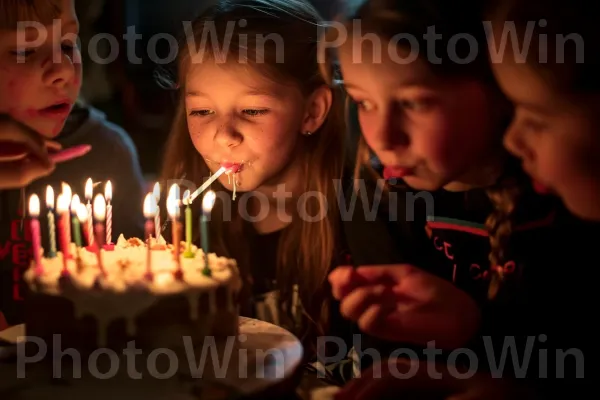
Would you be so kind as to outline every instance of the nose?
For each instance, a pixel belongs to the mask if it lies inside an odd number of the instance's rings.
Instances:
[[[528,159],[530,160],[534,158],[534,154],[532,148],[527,143],[525,139],[525,133],[515,125],[514,121],[508,128],[504,136],[503,142],[506,149],[513,154],[518,157],[522,159]]]
[[[62,51],[62,49],[58,49],[45,60],[43,65],[44,71],[43,79],[45,84],[52,86],[62,87],[73,80],[75,73],[75,66],[73,60]]]
[[[214,139],[219,145],[225,148],[233,148],[237,146],[242,143],[243,137],[240,133],[235,127],[233,123],[233,119],[229,117],[229,120],[224,123],[218,128],[216,133]]]
[[[407,133],[405,117],[403,115],[402,110],[392,105],[385,112],[381,119],[381,124],[379,128],[379,134],[382,150],[391,150],[396,149],[399,147],[408,147],[410,141]]]

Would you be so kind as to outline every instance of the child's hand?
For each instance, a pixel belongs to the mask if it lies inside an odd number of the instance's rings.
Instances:
[[[454,368],[450,369],[448,365],[429,361],[425,361],[402,359],[390,359],[376,364],[367,370],[362,372],[360,377],[348,382],[335,396],[335,400],[403,399],[410,400],[416,399],[455,400],[514,400],[529,399],[534,400],[536,397],[531,389],[507,380],[495,378],[488,374]]]
[[[0,113],[0,189],[9,189],[20,188],[26,186],[34,180],[49,174],[54,170],[55,166],[54,162],[49,158],[48,149],[60,150],[61,146],[58,143],[46,140],[41,136],[27,127]]]
[[[334,297],[340,301],[341,313],[347,318],[357,323],[362,331],[385,340],[424,345],[434,340],[437,348],[452,349],[465,345],[475,334],[479,327],[480,313],[478,306],[472,298],[449,282],[410,265],[381,265],[355,268],[345,266],[336,268],[329,276]]]

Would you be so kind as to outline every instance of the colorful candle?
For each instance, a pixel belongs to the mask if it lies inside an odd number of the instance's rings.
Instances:
[[[65,233],[67,237],[66,239],[69,244],[72,242],[71,230],[70,213],[69,206],[71,202],[72,198],[72,193],[71,189],[69,185],[63,182],[62,185],[62,193],[61,193],[67,202],[67,217],[68,221],[65,225]]]
[[[103,266],[101,248],[102,250],[103,243],[105,236],[105,231],[104,224],[106,216],[106,203],[103,195],[99,194],[95,196],[93,204],[94,228],[96,246],[94,246],[94,250],[96,254],[99,269],[100,269],[103,275],[106,275],[106,272]]]
[[[37,275],[43,274],[43,269],[41,259],[41,236],[39,219],[38,219],[40,212],[40,201],[37,195],[34,194],[30,197],[29,204],[30,226],[31,232],[33,251],[33,255],[36,268],[35,270]]]
[[[152,281],[153,277],[151,263],[151,239],[153,234],[154,228],[154,218],[157,210],[157,206],[154,195],[150,193],[146,197],[144,201],[143,209],[144,215],[146,219],[145,228],[145,235],[147,239],[147,248],[146,271],[146,279]]]
[[[48,218],[49,240],[49,244],[50,248],[47,257],[52,258],[56,257],[57,248],[56,245],[56,233],[55,231],[56,227],[54,207],[55,198],[54,195],[54,191],[51,186],[47,186],[46,195],[46,205],[48,209],[47,220]]]
[[[185,222],[186,244],[186,249],[184,253],[184,258],[193,258],[194,254],[192,250],[192,230],[193,226],[191,205],[190,198],[190,190],[185,190],[183,197],[183,202],[186,206],[185,213]]]
[[[93,219],[92,206],[93,190],[94,186],[91,178],[88,178],[85,185],[85,198],[87,202],[86,206],[87,214],[88,215],[86,229],[88,233],[88,245],[91,246],[94,244],[93,223]]]
[[[74,195],[71,201],[71,210],[72,230],[75,243],[78,248],[82,247],[81,230],[80,221],[78,217],[78,210],[81,205],[81,203],[78,195]]]
[[[181,225],[179,222],[179,214],[180,216],[179,203],[180,199],[179,194],[179,188],[177,184],[175,184],[170,188],[167,200],[167,211],[172,223],[172,239],[174,260],[176,261],[177,267],[176,277],[179,279],[183,279],[183,274],[180,256],[181,236]]]
[[[160,212],[160,208],[157,207],[156,213],[154,218],[155,232],[155,238],[158,240],[160,236],[161,230]],[[156,182],[153,189],[153,194],[156,204],[158,204],[160,200],[160,186],[158,182]]]
[[[68,233],[70,223],[69,218],[70,215],[69,210],[69,201],[63,194],[59,194],[57,201],[58,226],[60,249],[62,253],[63,261],[63,274],[68,274],[68,259],[70,258],[69,249],[70,239]]]
[[[112,207],[111,203],[112,197],[112,185],[109,180],[106,184],[105,188],[106,210],[106,244],[112,244]]]
[[[201,227],[201,237],[202,249],[204,253],[204,263],[203,274],[207,276],[211,276],[211,271],[209,267],[208,252],[209,254],[209,237],[208,220],[216,199],[216,195],[214,191],[210,190],[204,196],[202,204],[202,214],[200,223]]]

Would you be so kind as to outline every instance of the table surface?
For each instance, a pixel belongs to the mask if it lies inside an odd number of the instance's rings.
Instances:
[[[248,379],[243,383],[246,387],[245,393],[251,398],[265,398],[260,391],[273,383],[280,384],[278,390],[267,398],[274,399],[286,399],[309,400],[312,390],[331,385],[327,381],[318,377],[315,371],[303,367],[300,363],[302,356],[302,346],[295,336],[281,328],[261,321],[240,317],[240,334],[246,334],[250,339],[250,347],[255,348],[267,349],[275,347],[285,348],[286,354],[285,361],[286,375],[285,379],[273,380],[263,385],[252,383],[248,387]],[[24,326],[20,325],[0,332],[0,346],[2,341],[14,342],[15,338],[25,334]],[[7,354],[7,350],[14,352],[14,346],[11,348],[0,348],[0,361],[3,350]],[[6,360],[3,364],[7,367]],[[252,384],[257,389],[251,388]],[[242,398],[247,397],[242,394]]]

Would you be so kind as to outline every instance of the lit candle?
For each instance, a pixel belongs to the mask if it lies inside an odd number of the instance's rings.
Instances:
[[[158,240],[161,232],[160,210],[161,209],[157,207],[156,213],[154,218],[155,232],[155,236],[156,240]],[[160,200],[160,186],[158,182],[154,185],[153,191],[153,195],[156,202],[156,204],[158,204]]]
[[[69,248],[70,240],[67,231],[69,228],[70,223],[69,218],[70,215],[69,210],[69,201],[62,192],[58,197],[57,202],[58,224],[59,237],[60,245],[60,249],[62,253],[63,259],[63,274],[68,274],[68,267],[67,262],[70,256],[69,252]]]
[[[48,218],[49,238],[49,244],[50,248],[47,257],[52,258],[56,257],[56,250],[57,252],[56,243],[55,221],[54,204],[55,200],[53,187],[47,185],[46,196],[46,205],[48,209],[47,220]]]
[[[209,237],[208,222],[209,216],[215,203],[216,195],[214,191],[210,190],[204,196],[202,204],[202,214],[200,223],[201,227],[201,237],[202,249],[204,253],[204,265],[203,274],[207,276],[211,276],[211,271],[209,267],[208,257],[209,249]]]
[[[154,229],[154,218],[157,210],[157,206],[155,198],[153,194],[149,193],[146,197],[144,201],[143,209],[144,215],[146,219],[145,228],[145,235],[147,239],[146,279],[152,281],[153,277],[151,265],[151,240]]]
[[[103,195],[99,194],[95,196],[93,203],[93,214],[95,222],[94,226],[94,230],[96,246],[94,248],[97,258],[98,266],[101,271],[103,275],[106,275],[102,262],[101,251],[103,244],[105,233],[104,224],[106,216],[106,203]]]
[[[93,196],[93,182],[91,178],[88,178],[85,185],[85,198],[87,202],[86,207],[88,217],[87,220],[88,243],[89,246],[92,246],[94,243],[92,209],[92,204],[91,204]]]
[[[90,217],[87,212],[87,207],[80,203],[79,203],[75,211],[77,215],[77,220],[79,220],[79,224],[83,229],[83,234],[87,237],[91,236],[89,231],[88,233],[87,222]],[[79,247],[77,250],[77,266],[81,271],[81,259],[79,256]],[[72,202],[71,205],[72,207]]]
[[[112,197],[112,185],[110,181],[107,181],[105,188],[106,210],[106,243],[111,245],[112,241],[112,207],[111,203]]]
[[[70,213],[69,206],[71,202],[72,198],[72,193],[71,189],[69,185],[63,182],[62,185],[62,193],[61,193],[67,202],[67,222],[64,224],[66,225],[65,230],[67,236],[66,240],[69,245],[72,241],[71,230]]]
[[[80,221],[77,214],[79,206],[82,206],[78,195],[74,195],[71,201],[71,208],[72,230],[75,242],[75,243],[78,248],[82,246],[81,231]]]
[[[35,270],[37,275],[41,275],[43,273],[43,269],[41,261],[41,236],[39,219],[38,219],[40,212],[40,201],[37,195],[34,194],[30,197],[29,204],[30,226],[31,232],[33,251],[33,255],[36,266]]]
[[[181,233],[181,225],[178,220],[180,212],[179,207],[179,188],[177,184],[175,184],[170,188],[167,200],[167,210],[172,222],[172,237],[174,256],[177,266],[176,278],[181,279],[183,278],[183,274],[180,257]]]
[[[183,201],[186,205],[185,214],[185,222],[186,244],[186,249],[184,253],[184,258],[193,258],[194,254],[192,251],[192,230],[193,226],[192,217],[192,212],[190,204],[190,190],[185,190],[183,197]]]

